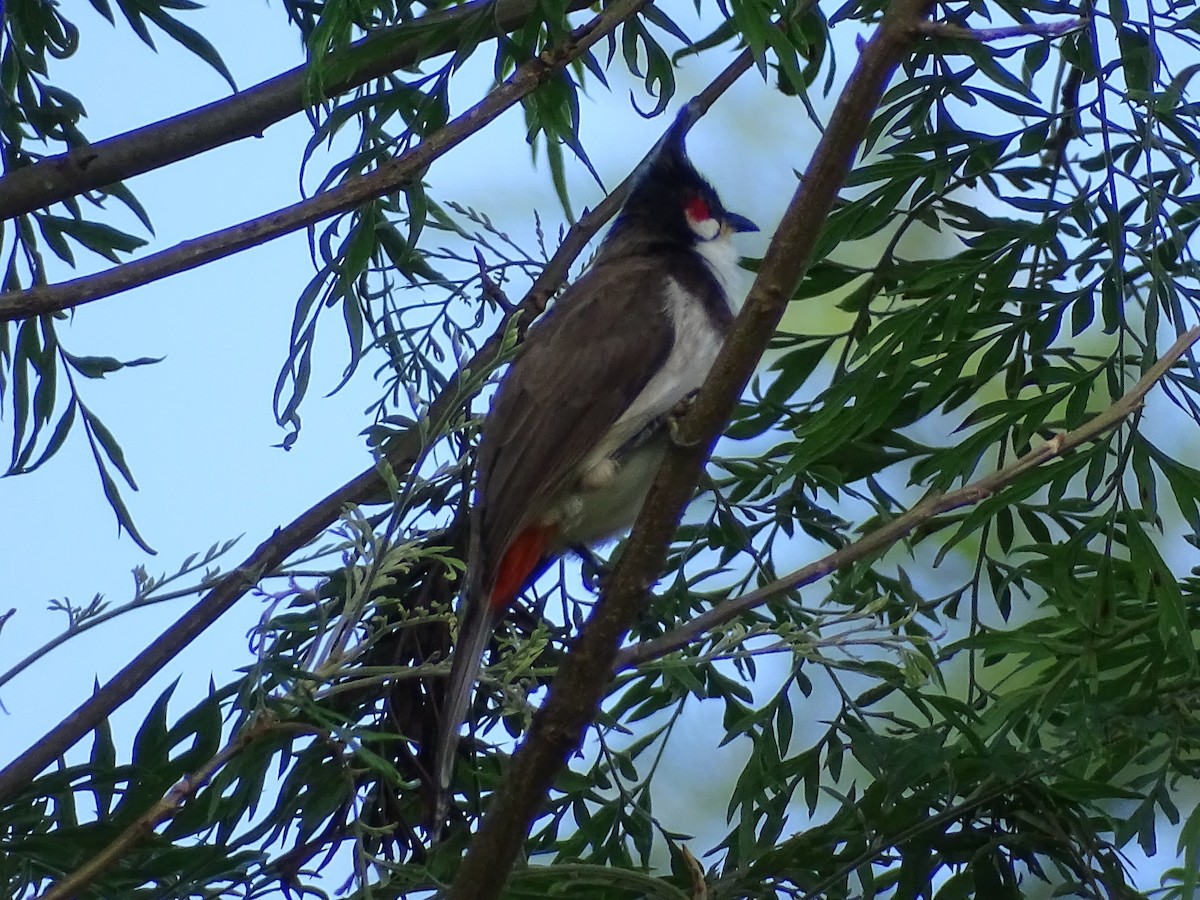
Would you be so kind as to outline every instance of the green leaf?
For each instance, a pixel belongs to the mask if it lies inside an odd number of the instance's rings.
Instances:
[[[84,421],[100,447],[108,458],[114,463],[131,488],[137,491],[137,485],[125,459],[123,450],[107,426],[84,405],[80,403],[80,408]]]
[[[60,418],[50,439],[46,444],[38,458],[32,463],[22,468],[14,470],[9,474],[25,474],[35,471],[57,452],[61,448],[73,425],[78,403],[74,396]]]
[[[96,804],[97,816],[102,821],[107,819],[115,792],[114,778],[116,762],[116,751],[109,720],[105,717],[93,731],[94,739],[89,762],[92,774],[91,784]]]
[[[1163,640],[1174,646],[1189,666],[1195,667],[1196,653],[1191,637],[1185,602],[1177,580],[1138,522],[1128,517],[1125,524],[1130,554],[1130,563],[1133,568],[1138,595],[1148,601],[1153,601],[1158,614],[1159,631]]]
[[[1149,97],[1159,77],[1160,62],[1157,48],[1141,30],[1122,26],[1118,31],[1118,41],[1120,49],[1122,68],[1128,88],[1144,97]]]
[[[124,369],[124,363],[112,357],[78,356],[65,352],[66,357],[77,372],[85,377],[93,379],[102,379],[106,374]]]
[[[146,241],[105,224],[72,218],[46,215],[38,217],[43,220],[52,222],[61,233],[69,236],[90,250],[115,263],[120,263],[119,253],[127,253],[146,245]]]
[[[222,76],[235,93],[238,89],[235,80],[217,51],[210,42],[198,32],[169,15],[162,9],[150,3],[144,8],[145,14],[166,33],[182,46],[208,64]]]

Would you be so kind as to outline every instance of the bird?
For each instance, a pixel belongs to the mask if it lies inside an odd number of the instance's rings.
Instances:
[[[459,739],[494,625],[552,561],[570,550],[599,544],[632,526],[668,447],[671,413],[702,386],[742,302],[740,260],[731,235],[759,230],[750,219],[727,210],[687,156],[685,138],[691,123],[686,107],[632,176],[629,194],[587,270],[532,327],[495,394],[481,428],[466,575],[434,763],[438,780],[435,830],[443,825]]]

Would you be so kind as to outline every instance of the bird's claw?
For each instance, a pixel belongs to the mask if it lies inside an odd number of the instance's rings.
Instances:
[[[680,432],[680,421],[692,407],[699,392],[698,388],[690,392],[674,406],[667,416],[667,426],[671,443],[676,447],[685,448],[694,446],[700,442],[696,439],[686,440]]]

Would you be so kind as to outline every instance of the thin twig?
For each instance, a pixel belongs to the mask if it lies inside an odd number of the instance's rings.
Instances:
[[[939,21],[935,22],[927,21],[919,24],[918,29],[924,36],[987,42],[1032,35],[1048,38],[1059,38],[1086,26],[1087,20],[1080,17],[1058,22],[1034,23],[1024,23],[1012,26],[983,29],[973,29],[952,23]]]
[[[627,648],[618,653],[614,666],[614,674],[682,649],[748,611],[758,607],[777,596],[815,582],[834,572],[882,552],[938,515],[979,502],[994,495],[1030,470],[1057,458],[1119,425],[1141,408],[1145,395],[1200,338],[1200,325],[1183,334],[1127,393],[1107,409],[1076,429],[1060,434],[1006,466],[955,491],[930,494],[908,511],[835,552],[740,597],[726,601],[666,634]]]
[[[672,448],[589,621],[563,661],[546,700],[492,799],[449,893],[451,900],[484,900],[498,896],[551,785],[592,722],[609,681],[618,647],[645,603],[648,589],[660,572],[683,509],[693,495],[705,463],[810,262],[822,226],[850,170],[887,83],[918,37],[914,26],[928,15],[931,0],[892,0],[877,31],[862,51],[856,68],[838,102],[805,176],[772,240],[746,302],[694,407],[679,421],[680,445]]]
[[[14,170],[0,177],[0,219],[16,217],[248,137],[260,136],[270,126],[306,109],[313,99],[306,96],[307,66],[301,66],[224,99]],[[487,34],[500,35],[519,27],[537,7],[535,0],[476,0],[451,9],[427,13],[416,20],[379,31],[325,61],[325,96],[335,96],[388,74],[453,51],[483,22],[495,24]],[[587,8],[588,0],[568,0],[568,13]]]

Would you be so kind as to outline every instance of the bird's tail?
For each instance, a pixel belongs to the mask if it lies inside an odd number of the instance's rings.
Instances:
[[[505,553],[486,603],[469,588],[462,604],[463,613],[457,641],[453,653],[447,689],[445,695],[435,760],[437,779],[437,795],[434,812],[433,831],[434,840],[438,839],[448,811],[450,781],[453,774],[460,729],[466,719],[486,648],[496,619],[505,612],[523,588],[542,571],[550,529],[534,526],[523,531]]]
[[[481,668],[484,653],[492,632],[494,612],[490,604],[473,604],[461,626],[453,655],[442,715],[436,762],[439,794],[437,821],[439,825],[444,821],[447,792],[453,771],[460,729],[467,716],[475,684]]]

